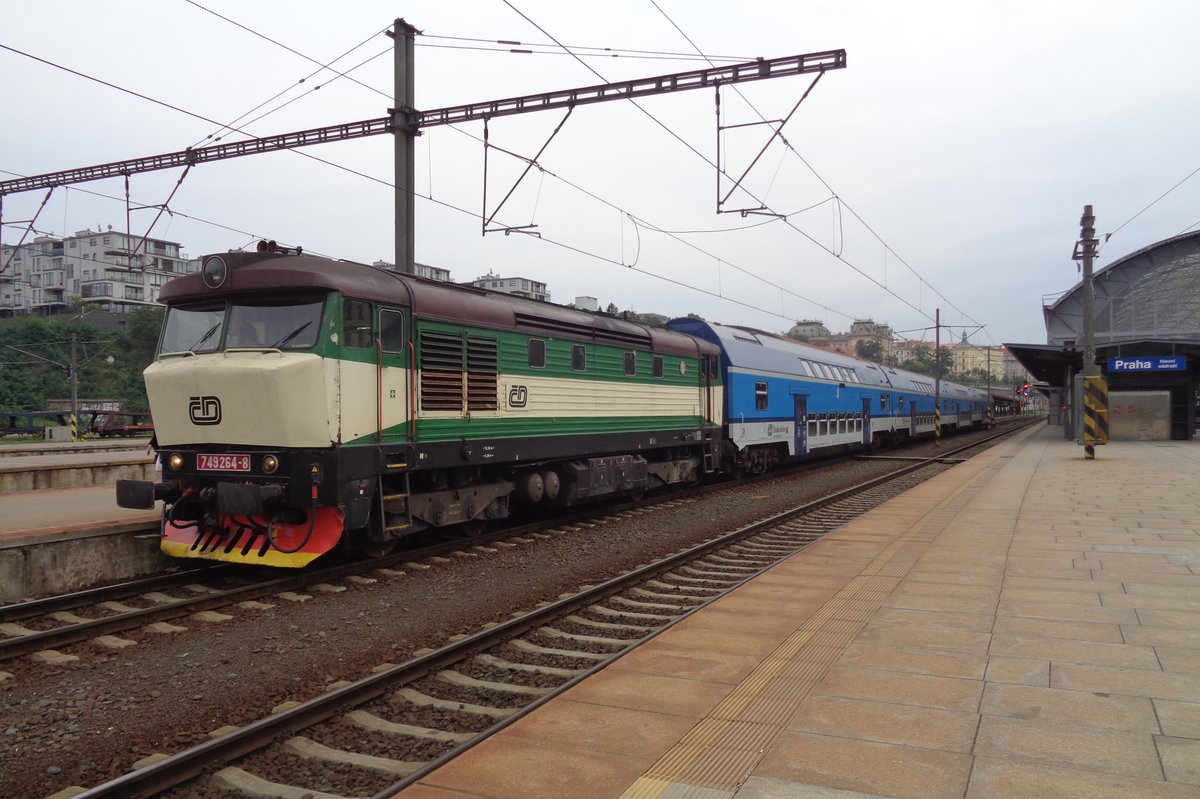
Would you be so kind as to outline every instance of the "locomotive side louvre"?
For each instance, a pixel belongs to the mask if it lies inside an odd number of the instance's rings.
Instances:
[[[399,537],[420,528],[506,517],[513,502],[569,504],[579,499],[699,478],[715,468],[720,447],[722,392],[716,347],[688,336],[542,303],[310,257],[233,253],[205,259],[201,274],[181,277],[165,287],[162,297],[169,307],[157,360],[144,372],[151,406],[160,416],[158,444],[164,463],[164,483],[125,482],[118,486],[118,504],[143,508],[165,499],[162,549],[170,555],[300,567],[350,537],[364,551],[380,554]]]
[[[524,437],[578,435],[606,435],[613,432],[662,431],[695,427],[704,423],[698,384],[699,363],[696,357],[664,354],[511,331],[487,331],[419,319],[420,343],[416,441],[423,442],[458,440],[466,428],[479,437]],[[473,363],[467,346],[455,351],[448,342],[459,334],[469,342],[489,341],[489,355]],[[530,366],[529,350],[534,343],[542,357]],[[661,376],[654,377],[654,359],[662,361]]]

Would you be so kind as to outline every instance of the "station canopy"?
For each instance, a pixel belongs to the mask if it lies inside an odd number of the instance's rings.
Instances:
[[[1143,355],[1200,354],[1200,230],[1167,239],[1120,258],[1093,274],[1095,316],[1094,341],[1098,358]],[[1036,380],[1061,387],[1069,370],[1082,371],[1084,285],[1082,281],[1043,308],[1047,334],[1047,344],[1005,344]]]

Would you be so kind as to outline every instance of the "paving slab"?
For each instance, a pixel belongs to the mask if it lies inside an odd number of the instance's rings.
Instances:
[[[1055,428],[1041,428],[996,447],[889,502],[669,630],[486,743],[475,757],[433,773],[403,795],[421,798],[531,799],[552,794],[639,799],[820,799],[1054,797],[1086,799],[1200,799],[1200,491],[1200,442],[1116,442],[1089,461]],[[564,753],[563,767],[579,777],[567,791],[561,773],[519,772],[536,748]]]

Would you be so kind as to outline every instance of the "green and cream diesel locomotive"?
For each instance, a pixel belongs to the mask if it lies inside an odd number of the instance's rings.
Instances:
[[[415,278],[379,268],[285,251],[207,255],[200,272],[168,282],[159,296],[167,309],[156,360],[144,373],[163,473],[161,482],[121,481],[116,490],[122,507],[147,508],[164,501],[161,548],[169,556],[298,567],[340,546],[379,556],[410,532],[453,525],[470,527],[509,516],[519,506],[561,504],[695,480],[719,467],[723,400],[718,347],[687,335],[506,294]]]

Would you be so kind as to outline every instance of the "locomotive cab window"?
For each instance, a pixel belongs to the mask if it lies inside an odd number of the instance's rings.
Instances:
[[[343,345],[347,347],[362,348],[372,347],[371,312],[370,302],[346,299],[343,305]]]
[[[381,309],[379,315],[380,338],[383,350],[390,353],[401,353],[405,352],[404,317],[401,312],[387,309]]]
[[[225,345],[227,349],[247,348],[294,349],[310,348],[316,344],[319,332],[323,303],[320,299],[305,303],[259,303],[235,302],[230,304]]]
[[[545,368],[546,362],[546,344],[544,340],[538,339],[530,339],[528,342],[528,363],[529,367],[538,369]]]
[[[171,307],[167,312],[159,345],[158,354],[196,352],[211,352],[216,350],[221,339],[225,313],[224,303],[182,307]]]
[[[624,354],[624,374],[628,376],[636,376],[636,352],[632,351],[626,351]]]
[[[586,370],[586,353],[584,345],[572,345],[572,352],[571,356],[572,362],[572,370],[581,372]]]

